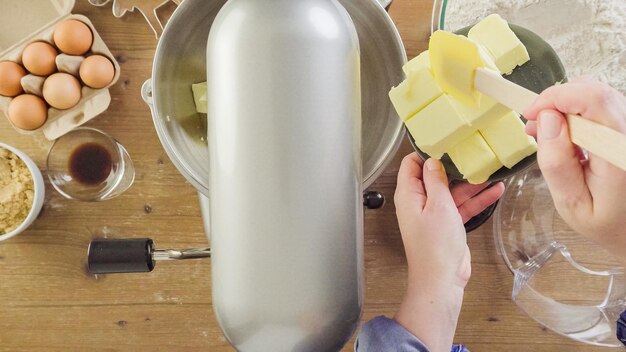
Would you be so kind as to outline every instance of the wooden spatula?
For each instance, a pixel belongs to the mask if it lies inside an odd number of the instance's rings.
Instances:
[[[595,155],[626,171],[626,136],[612,129],[576,115],[568,114],[567,117],[571,141]],[[520,114],[536,100],[538,94],[507,80],[495,71],[483,68],[479,68],[475,70],[474,88],[479,91]]]

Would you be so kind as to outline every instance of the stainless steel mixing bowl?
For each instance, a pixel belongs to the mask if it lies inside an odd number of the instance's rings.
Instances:
[[[187,0],[181,4],[170,19],[159,42],[154,60],[152,78],[143,85],[142,93],[151,110],[157,133],[169,157],[186,179],[204,195],[208,196],[208,152],[206,142],[206,116],[196,113],[190,84],[206,81],[206,44],[211,24],[226,0]],[[371,185],[394,156],[404,136],[404,129],[387,96],[389,89],[405,79],[401,68],[406,61],[406,54],[400,37],[393,23],[381,5],[375,0],[341,0],[356,25],[361,47],[363,124],[362,128],[363,152],[362,156],[364,187]]]

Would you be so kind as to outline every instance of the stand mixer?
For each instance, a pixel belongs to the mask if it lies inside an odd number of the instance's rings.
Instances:
[[[403,79],[402,67],[407,58],[400,37],[381,4],[373,0],[273,0],[267,1],[241,0],[221,1],[186,0],[178,7],[165,28],[155,56],[152,79],[145,82],[142,93],[151,109],[157,133],[171,160],[200,194],[203,219],[213,249],[157,250],[149,239],[94,241],[89,248],[90,272],[99,273],[152,271],[156,260],[196,258],[212,255],[213,300],[218,322],[229,341],[238,350],[307,351],[338,350],[347,342],[358,326],[363,298],[363,202],[373,207],[383,205],[380,194],[362,192],[380,175],[397,150],[405,132],[387,97],[387,91]],[[208,123],[195,110],[190,85],[208,79],[209,106]]]

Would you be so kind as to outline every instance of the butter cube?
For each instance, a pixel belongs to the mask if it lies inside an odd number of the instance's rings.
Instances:
[[[197,112],[202,113],[207,113],[208,111],[207,87],[207,82],[201,82],[203,83],[192,84],[192,90],[195,104]]]
[[[403,66],[403,70],[408,77],[412,71],[417,71],[423,69],[430,69],[430,59],[429,54],[427,49],[411,60]]]
[[[537,144],[534,138],[527,135],[522,121],[515,112],[511,111],[494,123],[485,128],[479,130],[480,132],[496,155],[502,164],[508,168],[512,168],[516,164],[537,151]]]
[[[471,135],[476,129],[472,128],[466,120],[461,117],[454,107],[450,97],[444,94],[431,103],[418,113],[413,116],[405,123],[414,140],[416,145],[423,151],[432,157],[439,159],[452,147]]]
[[[405,121],[429,104],[442,94],[442,91],[436,83],[432,73],[427,69],[422,69],[411,72],[408,78],[399,85],[391,89],[389,96],[400,118]]]
[[[495,60],[495,63],[502,74],[510,74],[516,66],[520,66],[530,60],[529,55],[524,45],[510,28],[505,20],[497,14],[492,14],[481,21],[469,30],[468,38],[480,44],[486,48]]]
[[[449,150],[448,154],[458,169],[469,183],[474,184],[481,184],[487,181],[489,177],[503,166],[482,136],[477,131],[468,138],[460,142]]]
[[[456,99],[452,98],[453,106],[470,125],[476,129],[487,127],[490,124],[495,122],[509,111],[511,110],[488,97],[483,95],[481,99],[478,107],[470,106]]]

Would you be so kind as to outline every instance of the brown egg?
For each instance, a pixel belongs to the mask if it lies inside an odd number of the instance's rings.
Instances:
[[[58,53],[56,49],[51,45],[45,42],[35,42],[28,45],[24,50],[22,54],[22,62],[25,68],[32,74],[42,76],[48,76],[56,71],[56,65],[55,60]]]
[[[18,94],[22,93],[23,90],[20,82],[22,77],[26,76],[26,72],[23,67],[16,63],[11,61],[2,61],[0,64],[0,95],[11,97],[17,96]]]
[[[27,94],[23,94],[12,99],[9,105],[8,112],[9,119],[15,127],[25,130],[34,130],[44,125],[47,119],[47,106],[43,99],[35,95]]]
[[[71,19],[60,22],[57,26],[54,31],[53,37],[55,45],[63,52],[70,55],[83,55],[91,48],[93,41],[93,35],[89,27],[84,23],[80,21]]]
[[[79,102],[81,97],[81,86],[78,80],[72,75],[65,73],[55,73],[46,79],[43,85],[43,96],[47,103],[51,105],[54,108],[62,110],[71,108]]]
[[[113,64],[109,59],[101,55],[93,55],[86,58],[81,64],[79,71],[80,78],[89,87],[97,89],[103,88],[110,84],[114,77],[115,71]]]

